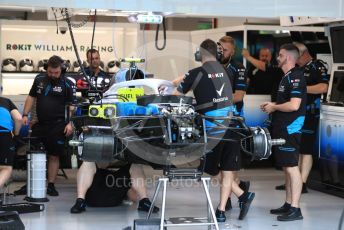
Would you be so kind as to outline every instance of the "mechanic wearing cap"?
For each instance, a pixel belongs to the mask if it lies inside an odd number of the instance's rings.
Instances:
[[[196,108],[197,112],[210,116],[228,116],[232,111],[232,90],[231,83],[226,70],[216,59],[218,48],[216,43],[209,39],[207,39],[200,44],[200,50],[202,66],[191,70],[185,75],[182,81],[178,86],[174,94],[179,95],[185,94],[192,89],[197,103]],[[231,192],[238,196],[240,204],[240,212],[239,219],[243,219],[247,213],[255,194],[250,192],[246,192],[239,188],[238,184],[234,180],[234,172],[240,170],[240,148],[238,144],[231,141],[224,142],[220,141],[215,147],[212,152],[208,153],[206,159],[205,172],[214,175],[221,173],[222,177],[220,195],[220,203],[216,211],[216,217],[219,222],[226,222],[225,208],[228,197]],[[226,150],[234,148],[239,151],[229,151]],[[234,138],[226,133],[225,136],[229,138]]]
[[[74,108],[71,104],[75,103],[75,88],[72,82],[64,76],[63,60],[59,57],[54,55],[48,61],[46,74],[41,74],[36,77],[28,96],[25,102],[23,114],[23,122],[26,126],[29,123],[28,118],[28,114],[36,100],[36,108],[38,123],[34,124],[32,128],[32,137],[39,137],[43,143],[48,155],[48,181],[47,194],[51,196],[58,196],[58,192],[55,188],[54,184],[59,168],[59,157],[64,153],[65,143],[65,137],[72,134],[72,126],[70,121],[69,123],[69,115],[66,111],[72,112]]]
[[[324,62],[320,60],[315,60],[310,54],[307,47],[304,44],[297,42],[292,43],[299,49],[300,55],[297,63],[304,71],[304,75],[306,80],[307,86],[307,107],[305,121],[302,130],[300,153],[299,165],[303,182],[302,193],[308,193],[306,183],[313,164],[313,159],[312,155],[316,153],[316,138],[318,130],[319,121],[320,115],[320,105],[321,95],[327,92],[328,88],[329,76],[327,73],[327,69]],[[279,190],[285,189],[285,185],[276,186],[276,189]]]
[[[6,182],[10,177],[12,172],[12,168],[15,155],[15,146],[14,139],[16,139],[19,134],[22,123],[22,117],[17,108],[14,104],[10,99],[4,97],[0,97],[0,118],[1,116],[0,123],[0,188],[2,188]],[[0,87],[0,93],[1,91],[1,85]]]
[[[95,49],[88,49],[86,53],[87,61],[89,65],[90,66],[85,68],[85,71],[91,82],[97,89],[105,91],[109,86],[112,77],[110,76],[100,68],[100,63],[101,63],[99,51]],[[77,87],[80,83],[81,79],[77,81]],[[85,80],[82,80],[82,83],[85,84]]]
[[[279,55],[277,59],[279,66],[285,74],[280,83],[277,95],[277,99],[276,103],[272,102],[266,102],[261,105],[261,110],[269,114],[272,113],[272,137],[285,139],[286,143],[283,145],[275,147],[276,166],[282,167],[285,175],[286,193],[286,197],[285,202],[282,207],[270,210],[270,213],[279,215],[276,220],[283,221],[290,221],[303,219],[299,204],[302,186],[302,181],[300,171],[298,165],[301,134],[301,129],[304,123],[306,108],[306,80],[301,69],[295,66],[299,56],[299,50],[292,44],[285,44],[280,47]]]

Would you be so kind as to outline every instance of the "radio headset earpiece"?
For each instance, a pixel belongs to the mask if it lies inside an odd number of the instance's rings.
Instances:
[[[222,61],[223,53],[222,51],[218,50],[216,54],[216,58],[220,63]]]
[[[220,42],[215,43],[217,44],[218,49],[217,50],[217,54],[216,58],[220,63],[222,61],[223,55],[223,49],[224,49]],[[220,49],[221,46],[222,49]]]
[[[194,53],[195,59],[196,62],[200,62],[202,61],[202,57],[201,53],[200,48],[196,48],[196,52]],[[219,49],[216,54],[216,59],[219,61],[223,60],[222,59],[223,54]]]
[[[197,62],[201,62],[202,60],[201,51],[200,53],[200,48],[196,48],[196,52],[194,54],[196,63]]]

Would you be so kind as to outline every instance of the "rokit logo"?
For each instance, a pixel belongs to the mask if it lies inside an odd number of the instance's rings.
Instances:
[[[212,74],[208,74],[208,78],[211,79],[220,78],[224,77],[224,73],[210,73]]]
[[[30,51],[32,46],[31,44],[6,44],[6,50],[13,50],[26,51]]]
[[[13,51],[34,51],[32,50],[41,51],[55,51],[53,52],[59,51],[59,52],[63,51],[70,52],[74,50],[72,45],[67,45],[47,44],[8,44],[10,43],[6,44],[6,50]],[[113,52],[114,50],[112,46],[93,46],[94,48],[99,50],[99,52]],[[85,52],[91,47],[82,45],[77,49],[81,52]]]

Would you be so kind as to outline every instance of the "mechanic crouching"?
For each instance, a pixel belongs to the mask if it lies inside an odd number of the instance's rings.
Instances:
[[[148,198],[146,186],[145,182],[146,182],[143,170],[142,165],[138,164],[133,164],[129,165],[125,165],[119,169],[121,177],[115,179],[116,181],[112,187],[113,191],[115,191],[124,187],[126,188],[126,198],[130,200],[135,202],[139,199],[138,210],[148,212],[151,206],[151,202]],[[77,198],[75,203],[69,211],[74,214],[81,213],[85,211],[87,206],[86,195],[88,191],[91,187],[98,168],[105,166],[94,162],[83,161],[83,162],[78,171],[77,176]],[[130,178],[130,183],[126,183],[125,186],[118,186],[117,180],[123,180],[123,178]],[[153,214],[159,211],[158,207],[153,207]]]

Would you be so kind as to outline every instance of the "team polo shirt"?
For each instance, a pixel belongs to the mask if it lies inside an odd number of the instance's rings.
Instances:
[[[65,106],[76,102],[75,91],[75,87],[73,83],[68,79],[63,76],[60,77],[57,82],[52,81],[46,74],[42,75],[38,75],[35,79],[31,89],[29,95],[36,98],[36,106],[37,116],[40,123],[54,122],[65,119]]]
[[[273,124],[272,127],[276,130],[287,131],[288,134],[299,133],[303,125],[305,117],[306,107],[306,81],[302,69],[295,67],[287,72],[282,79],[279,85],[278,91],[277,93],[276,104],[282,104],[287,102],[291,100],[291,98],[301,98],[301,103],[299,109],[296,111],[290,112],[274,111],[272,120]]]
[[[240,90],[245,91],[247,90],[247,79],[246,70],[244,66],[240,63],[232,59],[231,59],[229,63],[226,67],[227,71],[228,71],[228,75],[232,84],[233,88],[233,92],[234,94],[236,90]],[[240,102],[235,103],[236,109],[238,114],[241,114],[243,107],[243,103],[242,101]]]
[[[177,88],[178,92],[185,94],[192,89],[196,100],[196,109],[199,113],[204,114],[208,112],[224,108],[232,105],[232,87],[227,72],[223,66],[219,62],[215,61],[210,61],[205,63],[200,67],[191,70],[187,73],[182,81]]]
[[[306,79],[307,86],[311,86],[321,83],[329,84],[329,76],[327,73],[327,69],[322,61],[318,60],[312,60],[303,67],[304,73],[304,75]],[[319,115],[320,104],[321,94],[307,94],[307,112],[316,109],[315,113]]]
[[[11,113],[12,110],[17,109],[17,108],[10,99],[4,98],[5,97],[0,97],[0,132],[10,132],[13,130],[14,126],[12,118],[10,113]]]
[[[104,89],[108,88],[112,78],[113,77],[109,75],[105,72],[101,70],[96,74],[88,67],[84,69],[86,73],[90,78],[91,83],[99,89]]]

